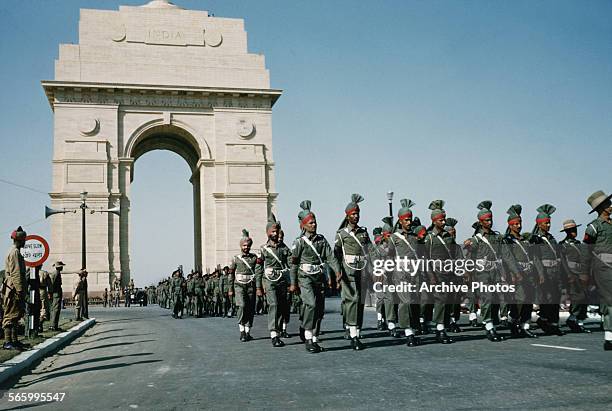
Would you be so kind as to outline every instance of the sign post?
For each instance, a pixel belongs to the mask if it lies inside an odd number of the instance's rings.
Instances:
[[[33,314],[33,307],[35,303],[35,293],[36,289],[39,285],[40,278],[39,273],[40,268],[49,257],[50,249],[48,243],[43,237],[36,235],[27,235],[25,245],[21,251],[25,261],[26,266],[30,268],[30,272],[28,280],[29,296],[29,302],[26,306],[27,312],[27,326],[25,330],[26,337],[30,337],[37,324],[35,324],[35,318]]]

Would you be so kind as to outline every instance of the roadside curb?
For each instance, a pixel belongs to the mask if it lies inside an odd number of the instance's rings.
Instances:
[[[68,344],[81,335],[88,329],[92,327],[96,322],[96,318],[92,318],[80,323],[67,331],[60,333],[53,337],[46,340],[32,348],[31,350],[25,351],[0,365],[0,386],[9,379],[17,375],[30,368],[45,357],[57,351],[64,346]]]

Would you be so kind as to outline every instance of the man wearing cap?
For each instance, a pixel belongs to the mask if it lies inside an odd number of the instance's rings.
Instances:
[[[532,247],[527,238],[521,234],[522,224],[521,212],[523,207],[519,204],[514,204],[507,210],[508,216],[507,221],[508,227],[503,238],[502,257],[505,271],[509,277],[508,281],[515,285],[514,297],[509,305],[509,312],[512,320],[510,327],[512,336],[519,338],[538,338],[535,334],[531,332],[530,327],[531,316],[535,299],[535,291],[540,277],[533,262],[534,258],[533,254],[538,251],[537,248]]]
[[[242,237],[240,241],[241,253],[233,257],[230,267],[231,282],[230,291],[231,295],[235,294],[236,301],[236,305],[238,309],[238,322],[240,334],[240,341],[245,342],[252,340],[250,330],[253,324],[255,305],[255,274],[256,266],[259,262],[259,258],[254,254],[250,252],[252,244],[252,240],[249,236],[249,232],[243,228],[242,233]]]
[[[78,273],[78,277],[73,294],[73,298],[75,302],[75,320],[79,321],[83,320],[84,308],[84,301],[86,298],[86,288],[85,277],[86,273],[87,273],[85,269],[81,269]]]
[[[392,233],[389,238],[389,250],[388,259],[393,260],[398,259],[416,261],[422,258],[424,253],[423,241],[418,238],[419,232],[413,230],[413,213],[411,209],[416,203],[403,198],[400,202],[401,207],[398,213],[398,220]],[[420,339],[415,336],[415,329],[419,327],[420,309],[418,293],[414,292],[397,292],[394,296],[398,303],[398,312],[399,326],[403,328],[407,346],[412,347],[420,345]],[[418,289],[423,273],[419,272],[401,270],[397,269],[392,275],[392,281],[396,286],[403,283],[415,285]],[[389,322],[390,335],[398,338],[402,336],[398,330],[394,330],[394,324]],[[426,230],[421,226],[421,230]]]
[[[569,310],[570,315],[565,323],[571,331],[577,333],[590,333],[590,331],[584,327],[584,321],[587,317],[587,311],[588,307],[587,300],[588,277],[583,276],[582,281],[580,276],[584,273],[582,258],[585,253],[581,250],[584,246],[577,238],[577,228],[581,226],[577,224],[573,219],[563,221],[563,228],[560,232],[565,233],[566,237],[559,243],[561,248],[561,262],[567,274],[567,289],[571,303]]]
[[[602,191],[596,191],[586,200],[592,209],[590,213],[596,212],[599,216],[586,226],[584,241],[587,245],[584,249],[583,261],[584,263],[583,276],[585,280],[590,271],[593,275],[600,301],[600,311],[603,317],[604,339],[604,350],[612,350],[612,222],[611,218],[612,212],[612,203],[610,199],[612,195],[607,195]]]
[[[539,317],[537,321],[538,326],[543,330],[546,335],[556,335],[561,336],[565,334],[559,327],[559,313],[561,297],[561,291],[564,272],[561,263],[561,250],[554,236],[550,234],[551,216],[556,210],[555,206],[548,204],[544,204],[537,209],[538,213],[535,225],[530,238],[530,242],[537,245],[539,251],[536,256],[535,260],[535,264],[540,266],[539,269],[542,273],[543,277],[540,286],[539,300],[540,306]]]
[[[256,267],[256,291],[258,295],[262,295],[265,289],[265,295],[268,305],[268,329],[270,333],[273,347],[283,347],[284,343],[280,338],[283,328],[283,316],[286,311],[287,297],[287,286],[289,274],[288,261],[291,252],[287,246],[279,242],[279,233],[281,226],[272,213],[267,224],[266,229],[268,240],[260,249],[260,258]]]
[[[317,353],[323,351],[317,342],[324,311],[324,298],[325,272],[324,265],[328,264],[339,279],[340,275],[340,268],[337,260],[327,240],[321,235],[316,233],[317,225],[315,214],[311,210],[311,203],[308,199],[299,204],[302,210],[297,216],[300,222],[301,234],[294,242],[291,249],[290,282],[289,291],[293,293],[300,291],[302,303],[300,316],[306,350],[311,353]],[[331,283],[328,278],[328,285]]]
[[[2,285],[3,305],[3,312],[2,325],[5,341],[2,348],[9,350],[21,350],[27,347],[18,340],[18,328],[19,320],[25,315],[26,270],[25,261],[20,251],[24,246],[27,234],[20,226],[10,234],[13,244],[9,250],[5,260],[5,277]]]
[[[435,200],[430,203],[432,225],[425,238],[424,254],[428,261],[442,261],[450,259],[455,259],[453,253],[455,242],[452,236],[445,230],[446,222],[446,213],[443,208],[445,203],[443,200]],[[433,303],[432,321],[436,324],[436,339],[439,343],[446,344],[455,342],[446,334],[445,325],[445,312],[447,308],[450,310],[450,304],[446,304],[446,295],[443,293],[433,293]],[[427,264],[427,279],[431,285],[443,282],[450,282],[452,279],[452,275],[440,270],[433,264]],[[424,313],[425,321],[424,325],[426,325],[427,319],[426,311],[429,309],[427,304],[421,309]]]
[[[363,324],[364,300],[365,290],[363,286],[369,263],[368,258],[371,241],[366,228],[358,225],[360,218],[360,209],[359,204],[364,198],[358,194],[352,194],[351,200],[345,208],[345,216],[336,234],[334,246],[334,253],[338,262],[342,261],[341,268],[341,276],[338,280],[341,285],[341,297],[344,304],[344,314],[345,324],[348,326],[353,350],[361,350],[365,348],[360,339],[360,331]]]
[[[492,202],[487,200],[478,204],[479,211],[477,215],[478,222],[474,224],[475,231],[473,237],[465,241],[468,251],[468,256],[471,260],[478,261],[484,261],[484,270],[480,271],[476,270],[472,273],[474,281],[488,285],[494,285],[500,282],[505,282],[505,278],[501,258],[501,251],[502,237],[496,232],[492,230],[492,221],[493,215],[491,210]],[[500,296],[495,296],[489,292],[477,292],[476,295],[481,305],[481,314],[485,328],[487,338],[493,342],[499,342],[504,339],[497,334],[493,320],[499,311],[499,304],[494,304],[495,299],[499,300]]]

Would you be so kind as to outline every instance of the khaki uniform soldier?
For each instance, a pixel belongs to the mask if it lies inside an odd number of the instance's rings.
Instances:
[[[172,316],[176,319],[181,319],[183,314],[184,302],[184,297],[183,286],[184,280],[180,270],[175,270],[172,274],[172,278],[170,284],[170,290],[172,297],[172,306],[173,312]]]
[[[240,242],[241,254],[234,256],[230,265],[230,272],[231,280],[230,293],[236,295],[236,303],[238,310],[238,322],[240,333],[240,341],[245,342],[252,340],[250,330],[253,324],[255,304],[255,272],[256,266],[259,262],[259,258],[254,254],[250,252],[252,244],[252,240],[249,236],[249,231],[242,229],[243,236]]]
[[[44,321],[49,321],[50,317],[50,300],[48,291],[50,283],[49,278],[49,274],[46,270],[41,270],[40,272],[39,293],[41,301],[41,309],[39,327],[38,331],[43,333],[43,325]]]
[[[353,194],[349,203],[345,209],[345,216],[336,235],[334,247],[334,253],[337,259],[341,264],[341,277],[336,279],[341,286],[341,296],[344,307],[344,323],[348,326],[353,350],[360,350],[365,348],[360,339],[360,331],[363,324],[364,298],[365,291],[363,287],[365,278],[369,270],[369,263],[368,258],[371,241],[366,228],[358,225],[360,218],[360,209],[358,204],[364,199],[358,194]]]
[[[2,348],[9,350],[21,350],[27,347],[18,340],[18,328],[19,320],[24,316],[25,312],[26,268],[24,259],[19,250],[24,247],[27,234],[21,227],[11,233],[11,237],[13,244],[9,250],[5,260],[5,277],[2,285],[3,305],[3,312],[2,325],[5,341]]]
[[[79,278],[76,284],[73,294],[73,298],[75,302],[75,320],[79,321],[83,320],[85,299],[87,298],[86,293],[86,282],[85,278],[86,270],[82,269],[78,273]]]
[[[576,224],[574,220],[570,219],[563,222],[563,229],[559,232],[564,232],[567,236],[559,243],[561,247],[561,262],[567,275],[567,288],[571,303],[569,310],[570,315],[565,323],[573,333],[590,333],[590,331],[584,327],[584,321],[587,317],[588,301],[587,295],[588,277],[583,275],[584,271],[582,260],[585,252],[581,249],[585,247],[577,238],[577,228],[581,226]]]
[[[515,294],[512,302],[509,306],[509,311],[512,321],[510,325],[511,334],[518,338],[538,338],[530,329],[530,324],[535,298],[535,292],[540,277],[534,264],[534,253],[539,250],[533,247],[527,238],[521,234],[522,224],[521,212],[522,206],[517,204],[512,206],[507,210],[508,216],[508,227],[503,238],[502,259],[508,281],[515,285]]]
[[[49,299],[51,303],[51,313],[49,320],[51,323],[49,330],[55,331],[59,331],[59,322],[60,312],[62,308],[62,299],[63,295],[62,284],[62,271],[65,265],[62,261],[58,261],[52,266],[55,267],[55,272],[49,273],[49,290],[48,288]]]
[[[274,215],[271,215],[266,227],[268,239],[267,243],[261,246],[260,253],[261,257],[256,267],[256,287],[258,295],[262,295],[264,290],[268,305],[268,328],[270,332],[273,347],[280,347],[284,346],[284,342],[280,339],[280,335],[284,329],[283,326],[283,315],[287,309],[286,305],[288,300],[286,298],[289,273],[289,269],[288,260],[291,252],[287,246],[279,242],[279,232],[281,227],[280,222],[276,221]]]
[[[475,261],[479,260],[484,261],[484,271],[475,270],[472,274],[472,280],[489,285],[506,281],[501,257],[502,247],[502,236],[498,233],[492,230],[493,221],[492,223],[493,215],[491,209],[492,204],[491,201],[484,201],[478,204],[479,211],[477,217],[478,221],[474,225],[475,231],[473,237],[467,240],[465,244],[468,248],[468,257]],[[503,341],[503,337],[497,334],[494,321],[499,312],[499,304],[493,304],[493,293],[485,292],[477,292],[476,296],[480,303],[482,317],[488,339],[493,342],[498,342]]]
[[[386,330],[388,326],[387,320],[394,323],[398,320],[393,317],[394,311],[390,318],[387,318],[385,307],[389,304],[395,312],[391,294],[381,291],[375,291],[375,305],[377,316],[377,329],[380,331]],[[373,263],[376,261],[384,261],[387,257],[389,253],[389,243],[388,238],[390,233],[383,234],[382,227],[375,227],[372,232],[374,239],[374,243],[370,250],[370,259]],[[373,273],[372,283],[380,282],[382,284],[388,284],[388,279],[389,273],[385,273],[382,275],[377,275]],[[393,220],[390,216],[385,218],[389,220]]]
[[[596,191],[586,200],[592,209],[590,213],[596,212],[599,216],[587,225],[584,240],[587,245],[584,251],[584,277],[590,272],[595,282],[600,301],[600,310],[603,318],[604,338],[604,350],[612,350],[612,222],[611,218],[612,212],[612,203],[610,199],[612,195],[607,195],[602,191]]]
[[[318,343],[318,336],[324,312],[324,300],[325,272],[324,265],[328,264],[338,277],[340,276],[340,267],[327,240],[316,232],[317,226],[316,218],[311,209],[311,203],[308,199],[299,204],[302,209],[298,216],[302,231],[301,236],[295,240],[291,249],[290,282],[291,282],[289,290],[293,293],[297,292],[299,286],[302,302],[300,317],[301,321],[301,332],[304,336],[306,350],[311,353],[317,353],[322,351],[322,347]]]
[[[425,238],[424,256],[429,260],[438,260],[443,261],[449,259],[454,259],[452,253],[455,248],[455,239],[445,230],[446,222],[446,213],[443,207],[445,203],[443,200],[435,200],[430,203],[432,225]],[[446,296],[442,293],[434,293],[433,298],[434,302],[432,319],[436,326],[436,340],[443,344],[453,343],[455,341],[446,334],[445,325]],[[436,269],[435,264],[427,264],[427,278],[430,283],[450,282],[452,275]]]
[[[398,220],[394,232],[389,238],[390,250],[388,258],[392,259],[401,258],[415,261],[422,258],[424,253],[424,244],[421,238],[425,229],[422,225],[418,231],[413,230],[413,213],[411,209],[415,204],[410,200],[403,198],[400,202],[401,207],[398,213]],[[418,294],[409,292],[401,292],[396,294],[399,300],[398,309],[399,326],[403,328],[407,346],[412,347],[420,345],[420,339],[415,336],[415,329],[419,329],[420,309]],[[394,284],[398,285],[404,282],[408,284],[414,284],[418,289],[423,273],[419,272],[397,271],[392,274]],[[401,337],[400,333],[394,329],[394,324],[390,322],[389,329],[392,336]]]
[[[546,335],[556,335],[561,336],[565,334],[559,327],[559,312],[562,286],[564,279],[564,272],[561,263],[561,250],[556,240],[549,231],[551,224],[551,215],[556,211],[556,207],[546,204],[541,206],[537,209],[538,213],[535,226],[529,240],[539,248],[539,252],[535,262],[539,267],[543,275],[543,281],[540,285],[540,291],[538,299],[540,304],[540,308],[539,317],[537,321],[538,326],[543,330]]]

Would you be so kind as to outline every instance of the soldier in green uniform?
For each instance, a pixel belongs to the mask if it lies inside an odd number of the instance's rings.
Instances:
[[[197,318],[201,318],[203,313],[204,293],[204,282],[202,276],[201,271],[198,270],[195,277],[193,288],[194,286],[195,304],[196,308],[195,309],[195,314]]]
[[[561,250],[554,236],[550,234],[551,216],[556,210],[555,206],[548,204],[544,204],[537,209],[538,213],[535,226],[530,237],[530,242],[538,247],[539,251],[535,261],[543,275],[543,281],[540,285],[539,301],[540,305],[539,317],[537,321],[538,326],[548,335],[556,335],[561,336],[565,334],[559,327],[559,314],[561,295],[561,291],[564,279],[563,277],[564,273],[560,261]]]
[[[475,261],[479,260],[484,261],[484,271],[475,270],[472,274],[472,280],[487,285],[493,285],[497,283],[505,282],[505,276],[501,257],[502,247],[502,236],[497,232],[492,230],[493,220],[493,215],[491,209],[492,204],[491,201],[482,201],[478,206],[477,223],[474,224],[475,230],[473,237],[464,242],[468,249],[468,257]],[[499,304],[493,303],[493,295],[489,292],[477,292],[476,295],[480,303],[482,316],[487,338],[493,342],[499,342],[504,340],[496,331],[494,320],[499,313]]]
[[[431,217],[432,225],[425,238],[424,254],[427,260],[438,260],[443,261],[449,259],[454,259],[452,253],[454,249],[455,241],[445,228],[446,224],[446,213],[443,207],[445,203],[443,200],[435,200],[430,203]],[[436,340],[440,343],[445,344],[452,343],[455,341],[446,334],[445,325],[446,295],[442,293],[434,293],[432,298],[434,299],[432,320],[436,325]],[[442,282],[450,282],[452,278],[452,274],[446,273],[438,269],[435,264],[427,264],[427,279],[430,284],[436,284]]]
[[[447,315],[449,322],[445,323],[445,327],[453,333],[460,333],[461,329],[458,324],[461,313],[461,302],[464,296],[463,294],[455,293],[453,298],[455,302],[450,306],[450,311]],[[445,228],[455,241],[457,237],[455,226],[459,223],[455,218],[446,217],[446,226]],[[457,244],[454,248],[454,258],[459,259],[463,257],[461,248]],[[457,275],[453,283],[458,284],[463,283],[463,277]]]
[[[223,317],[227,317],[230,316],[230,310],[232,305],[231,300],[228,294],[230,289],[229,276],[229,266],[224,266],[221,273],[220,282],[220,287],[222,291],[223,301]]]
[[[600,303],[600,311],[603,318],[604,338],[604,350],[612,350],[612,222],[611,218],[612,212],[612,203],[610,199],[612,195],[607,195],[602,191],[597,191],[588,197],[587,201],[592,209],[590,213],[596,212],[599,216],[586,226],[584,240],[585,246],[583,258],[584,266],[582,275],[584,279],[591,272],[596,285]]]
[[[338,277],[340,277],[340,270],[339,265],[329,244],[325,238],[316,232],[317,228],[316,218],[311,209],[311,202],[307,200],[299,204],[302,209],[298,216],[302,232],[300,237],[295,240],[291,249],[290,282],[290,291],[293,293],[297,292],[299,286],[302,301],[301,316],[301,326],[305,340],[305,347],[308,352],[315,353],[321,352],[323,348],[318,345],[318,337],[317,332],[320,328],[320,322],[323,317],[324,297],[323,291],[325,283],[324,265],[328,264]],[[330,282],[328,278],[328,286]]]
[[[194,316],[195,312],[194,311],[194,307],[195,303],[194,298],[195,293],[194,284],[194,272],[193,270],[187,275],[186,284],[186,301],[187,315]]]
[[[183,288],[184,279],[180,270],[175,270],[172,274],[172,279],[170,283],[170,291],[172,295],[172,302],[173,318],[178,319],[182,318],[184,301]]]
[[[389,253],[388,258],[394,260],[398,258],[415,261],[422,258],[424,253],[424,244],[419,235],[425,227],[419,227],[418,231],[413,229],[413,213],[411,209],[416,203],[403,198],[400,202],[401,207],[398,213],[398,220],[395,230],[389,238]],[[398,309],[399,326],[403,328],[407,346],[412,347],[420,345],[420,340],[415,334],[415,329],[419,329],[420,307],[418,293],[414,292],[400,292],[396,294],[399,300]],[[403,283],[415,285],[418,289],[423,273],[419,271],[414,272],[402,270],[392,273],[393,278],[392,282],[397,285]],[[401,333],[393,328],[394,323],[389,323],[390,334],[395,337],[401,337]]]
[[[291,337],[287,331],[287,327],[290,321],[290,314],[291,298],[292,294],[288,291],[290,280],[289,276],[287,276],[286,281],[287,285],[286,290],[285,300],[285,304],[281,304],[282,310],[281,314],[282,316],[282,330],[280,334],[280,338],[289,338]],[[284,231],[280,228],[278,238],[279,247],[288,248],[284,241]],[[291,252],[289,248],[289,256],[287,261],[287,265],[289,265]]]
[[[2,286],[3,308],[2,326],[5,340],[3,348],[9,350],[21,350],[27,347],[18,340],[18,326],[20,319],[25,315],[26,287],[26,270],[25,261],[20,251],[24,246],[27,234],[20,226],[17,229],[11,233],[11,237],[13,244],[10,248],[5,260],[5,276]]]
[[[389,245],[388,240],[388,234],[385,238],[383,234],[382,227],[375,227],[372,232],[374,239],[374,243],[370,250],[371,254],[370,259],[372,262],[380,260],[383,261],[387,258]],[[377,329],[380,331],[386,330],[388,326],[385,310],[385,306],[387,302],[388,293],[381,291],[375,291],[375,307],[377,315]],[[379,282],[384,283],[389,274],[387,273],[380,276],[373,274],[372,282]],[[396,319],[392,318],[388,320],[395,326]],[[385,217],[391,221],[392,217]]]
[[[269,240],[260,248],[260,258],[256,268],[256,291],[258,295],[263,295],[264,289],[269,308],[268,313],[268,329],[270,332],[273,347],[283,347],[284,343],[280,338],[283,328],[283,314],[285,314],[287,301],[286,298],[289,273],[288,260],[291,252],[287,246],[279,242],[279,232],[281,227],[280,222],[277,222],[273,214],[270,218],[265,229]]]
[[[511,334],[515,337],[524,338],[538,338],[530,329],[530,324],[535,298],[535,292],[540,276],[534,263],[534,253],[539,250],[531,246],[528,239],[521,234],[522,224],[521,212],[522,206],[517,204],[511,206],[507,211],[508,216],[507,221],[508,227],[503,238],[502,259],[507,276],[507,280],[516,286],[513,300],[509,307],[509,311],[512,321],[510,325]]]
[[[587,317],[588,301],[587,295],[588,277],[584,276],[580,279],[584,271],[582,260],[585,253],[582,249],[584,246],[580,241],[576,239],[579,226],[574,220],[570,219],[563,222],[563,229],[560,231],[565,233],[566,237],[559,243],[561,247],[561,262],[567,274],[567,280],[568,292],[571,303],[569,310],[570,315],[566,321],[566,324],[572,332],[579,333],[590,333],[590,331],[584,327],[584,321]]]
[[[345,208],[345,216],[336,234],[334,249],[334,253],[338,262],[341,262],[341,277],[337,279],[341,286],[341,296],[344,306],[344,315],[345,323],[349,328],[352,350],[360,350],[366,348],[360,340],[360,332],[363,324],[364,298],[365,289],[363,283],[368,272],[368,258],[371,241],[366,228],[358,225],[360,218],[360,209],[359,204],[364,198],[358,194],[353,194],[351,200]]]
[[[238,309],[238,321],[240,333],[240,341],[245,342],[252,340],[250,330],[253,324],[255,301],[255,271],[259,258],[251,252],[252,241],[247,230],[243,229],[242,232],[243,235],[240,241],[241,254],[234,256],[230,265],[231,285],[230,293],[236,295],[236,305]]]

